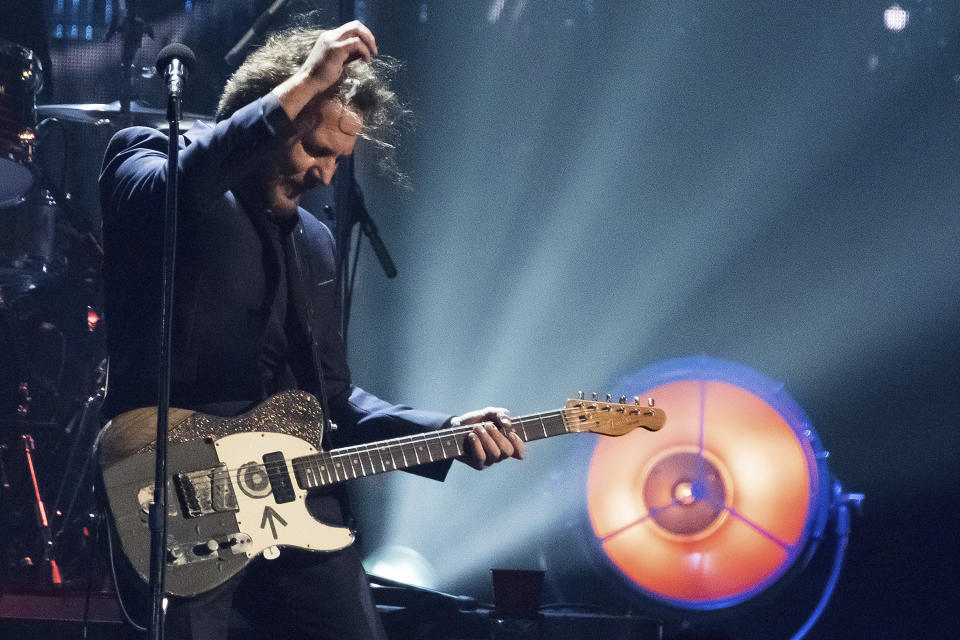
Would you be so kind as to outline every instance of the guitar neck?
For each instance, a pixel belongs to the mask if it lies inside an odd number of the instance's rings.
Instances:
[[[467,436],[473,429],[473,425],[464,425],[372,443],[342,448],[291,460],[297,482],[302,489],[314,489],[362,477],[413,467],[423,464],[455,458],[464,454]],[[563,410],[559,410],[512,418],[516,433],[524,442],[528,442],[569,433]]]

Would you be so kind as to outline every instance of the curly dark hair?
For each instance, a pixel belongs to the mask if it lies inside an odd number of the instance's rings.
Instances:
[[[404,177],[397,168],[394,142],[399,135],[400,124],[409,113],[390,86],[401,65],[398,60],[385,56],[380,56],[368,62],[358,60],[346,65],[339,81],[326,91],[320,98],[336,99],[363,116],[362,138],[371,142],[379,151],[378,165],[386,172],[403,183]],[[299,26],[271,34],[264,45],[253,51],[227,81],[217,107],[215,117],[217,122],[226,119],[241,107],[265,95],[296,72],[306,59],[317,39],[326,30]]]

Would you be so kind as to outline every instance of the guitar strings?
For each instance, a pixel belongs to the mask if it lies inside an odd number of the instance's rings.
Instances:
[[[242,468],[263,471],[274,485],[274,479],[280,478],[300,466],[308,464],[305,459],[338,461],[366,453],[373,467],[369,473],[356,473],[353,467],[339,467],[344,470],[351,469],[352,477],[321,482],[316,488],[362,477],[448,459],[456,456],[433,459],[411,465],[404,459],[405,467],[397,467],[392,457],[392,469],[387,469],[381,451],[397,448],[402,452],[402,447],[425,443],[429,456],[431,443],[448,436],[459,437],[471,432],[479,423],[446,428],[436,431],[397,437],[372,443],[360,444],[293,458],[281,469],[271,473],[266,463],[257,463],[253,466],[239,467],[214,467],[209,474],[212,482],[231,478]],[[593,402],[585,407],[565,407],[561,409],[511,418],[515,426],[524,430],[524,436],[530,440],[525,428],[538,423],[545,428],[543,421],[561,419],[563,431],[545,435],[545,437],[570,433],[566,419],[571,415],[583,415],[586,410],[604,411],[611,407],[632,408],[636,405]],[[578,426],[600,426],[602,420],[587,420]],[[375,452],[381,459],[381,469],[377,470],[371,454]],[[132,481],[119,485],[125,487],[138,486],[138,482]],[[456,442],[458,455],[462,455],[459,442]],[[332,478],[332,474],[327,471],[327,476]]]
[[[378,469],[364,473],[359,470],[354,473],[354,466],[340,467],[341,471],[321,473],[332,479],[335,472],[338,477],[334,482],[325,480],[320,486],[335,484],[339,482],[384,472],[386,463],[380,451],[398,448],[406,465],[397,469],[415,466],[449,458],[430,458],[422,462],[411,464],[407,457],[417,458],[416,451],[403,455],[403,448],[423,444],[427,447],[428,455],[436,451],[435,444],[446,437],[456,438],[457,456],[462,454],[459,438],[473,431],[475,424],[446,428],[438,431],[402,436],[373,443],[360,444],[296,457],[286,461],[289,465],[271,472],[266,463],[260,463],[242,468],[264,472],[271,482],[289,473],[290,470],[307,465],[312,461],[322,460],[333,463],[366,454],[373,464],[371,455],[374,451],[383,461]],[[211,468],[206,475],[215,481],[234,476],[242,467],[228,467],[221,466]],[[554,421],[568,410],[562,410],[531,416],[522,416],[512,421],[521,423],[530,423],[553,419]],[[132,481],[120,486],[134,486],[138,483]],[[348,474],[344,479],[338,478],[343,474]],[[441,442],[441,451],[445,451],[445,447]],[[565,433],[566,429],[555,434]]]

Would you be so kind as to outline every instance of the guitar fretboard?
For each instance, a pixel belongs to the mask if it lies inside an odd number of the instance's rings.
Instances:
[[[466,438],[473,429],[473,425],[466,425],[382,441],[375,444],[358,445],[293,459],[291,462],[296,480],[301,489],[313,489],[371,475],[403,469],[433,462],[455,458],[464,454]],[[524,442],[528,442],[569,433],[562,410],[529,415],[511,419],[517,434]]]

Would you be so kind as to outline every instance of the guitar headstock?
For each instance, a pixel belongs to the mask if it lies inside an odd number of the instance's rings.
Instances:
[[[639,398],[635,398],[633,403],[627,403],[626,398],[621,398],[619,402],[611,402],[608,394],[606,402],[596,400],[596,393],[593,400],[580,398],[567,400],[563,414],[567,429],[572,432],[591,432],[611,436],[619,436],[624,435],[635,429],[640,428],[650,431],[659,431],[666,423],[666,412],[653,406],[653,399],[648,399],[647,405],[640,405]]]

